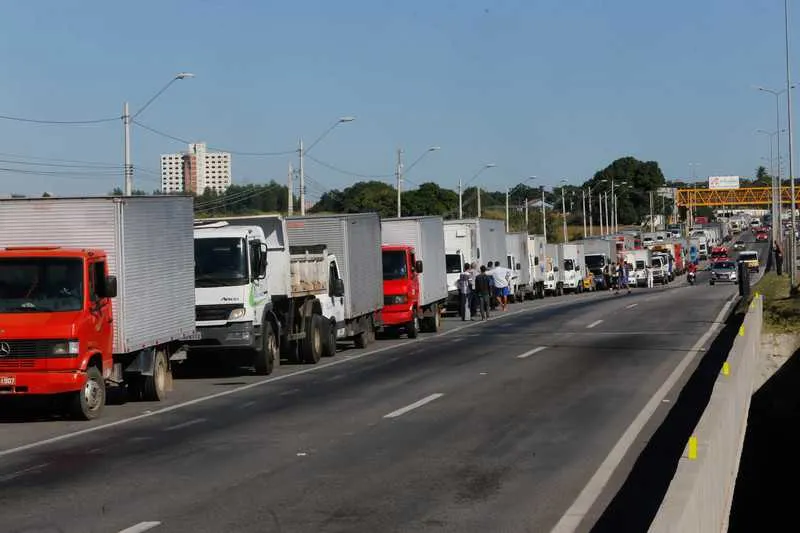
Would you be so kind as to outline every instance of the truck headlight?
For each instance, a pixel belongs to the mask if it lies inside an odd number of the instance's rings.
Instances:
[[[231,311],[228,318],[229,321],[236,320],[243,318],[245,315],[245,310],[242,306],[242,308],[236,308]]]
[[[71,341],[67,341],[58,343],[54,345],[52,351],[53,355],[79,355],[79,342],[75,340]]]
[[[402,294],[398,295],[384,295],[384,305],[399,305],[407,303],[407,295]]]

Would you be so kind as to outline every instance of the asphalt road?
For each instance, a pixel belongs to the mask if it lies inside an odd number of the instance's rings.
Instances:
[[[364,351],[348,351],[316,367],[285,367],[268,379],[245,375],[177,381],[175,394],[167,404],[111,406],[103,420],[88,424],[49,420],[0,423],[0,530],[10,532],[239,532],[548,531],[559,521],[587,485],[646,405],[681,363],[699,356],[697,342],[708,335],[735,286],[709,286],[702,272],[694,288],[681,280],[665,288],[634,290],[632,295],[603,293],[552,299],[511,307],[508,313],[486,323],[449,322],[446,334],[414,341],[382,342]]]

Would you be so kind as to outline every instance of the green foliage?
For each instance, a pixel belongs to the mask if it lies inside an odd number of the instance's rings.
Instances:
[[[235,215],[245,215],[249,214],[286,212],[288,208],[288,191],[286,186],[271,181],[267,184],[232,185],[223,193],[217,193],[207,188],[195,201],[195,212],[198,217],[205,217]]]
[[[624,157],[616,160],[603,170],[596,172],[593,178],[583,184],[587,187],[591,187],[596,191],[610,191],[612,179],[616,184],[627,182],[624,186],[617,188],[616,192],[618,200],[618,218],[620,224],[638,224],[644,217],[648,216],[650,203],[649,192],[665,185],[665,178],[657,162],[653,161],[643,162],[631,157]],[[594,218],[599,222],[599,213],[594,211]],[[656,207],[655,212],[661,212]]]

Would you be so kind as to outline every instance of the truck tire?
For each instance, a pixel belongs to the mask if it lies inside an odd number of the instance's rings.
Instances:
[[[322,355],[323,347],[323,318],[319,315],[315,314],[307,319],[306,337],[300,343],[300,353],[303,362],[307,364],[314,364],[318,363]]]
[[[323,348],[323,357],[332,357],[336,354],[337,348],[337,328],[335,322],[323,322],[323,334],[325,341]]]
[[[368,335],[367,331],[363,331],[353,337],[355,347],[359,349],[363,349],[367,347],[368,343]]]
[[[69,413],[72,418],[83,420],[93,420],[99,417],[105,407],[106,397],[106,389],[104,380],[101,372],[97,367],[93,366],[87,369],[87,380],[83,387],[78,391],[70,393],[69,404]]]
[[[141,376],[141,399],[145,401],[163,401],[166,397],[169,368],[167,359],[165,353],[161,350],[157,350],[153,364],[153,376]]]
[[[428,320],[429,324],[428,331],[432,333],[438,333],[441,328],[441,316],[440,309],[438,304],[434,304],[431,309],[432,316]]]
[[[272,324],[265,320],[262,327],[262,346],[260,350],[256,351],[254,358],[254,370],[257,375],[269,375],[273,372],[276,359],[279,355],[277,340]]]
[[[412,319],[406,326],[406,332],[409,339],[415,339],[418,337],[420,328],[419,320],[416,313],[414,309]]]

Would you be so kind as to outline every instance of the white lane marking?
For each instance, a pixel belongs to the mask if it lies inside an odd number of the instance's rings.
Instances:
[[[451,340],[452,343],[460,342],[466,339],[463,337],[457,337]]]
[[[119,533],[142,533],[146,531],[150,530],[161,525],[161,522],[155,521],[149,521],[147,522],[141,522],[135,525],[120,531]]]
[[[9,481],[22,476],[25,474],[40,470],[44,468],[51,463],[42,463],[33,466],[1,476],[0,477],[0,482],[4,482]]]
[[[198,418],[170,426],[164,429],[164,431],[171,431],[183,428],[202,423],[207,420],[203,418]]]
[[[544,346],[540,346],[538,347],[533,349],[516,356],[516,358],[521,359],[523,359],[542,351],[546,349],[548,347]]]
[[[335,360],[325,364],[311,367],[281,375],[268,378],[241,386],[154,410],[148,410],[138,415],[59,435],[0,451],[0,457],[3,457],[71,439],[104,430],[129,424],[155,416],[168,413],[235,394],[271,383],[288,379],[297,376],[321,371],[327,368],[339,365],[418,342],[435,341],[442,337],[456,333],[467,328],[484,325],[484,322],[471,322],[440,333],[436,335],[391,344],[374,350],[353,355],[347,354],[342,354]],[[508,312],[492,318],[495,320],[549,308],[571,305],[572,300],[564,300],[535,306]],[[606,295],[608,300],[612,299],[611,295]]]
[[[604,322],[603,321],[601,318],[601,320],[597,320],[586,326],[588,328],[586,329],[591,329]]]
[[[639,305],[636,303],[632,303],[634,304],[631,304],[627,306],[626,305],[626,309],[631,309]]]
[[[256,405],[257,402],[255,401],[249,401],[239,406],[240,409],[243,409],[251,407],[255,405]]]
[[[711,328],[702,335],[644,407],[623,434],[573,503],[567,510],[550,533],[572,533],[576,531],[585,516],[599,497],[614,472],[621,462],[648,421],[692,361],[698,354],[698,348],[704,344],[719,328],[720,322],[734,302],[736,294],[725,303],[717,316]]]
[[[425,405],[445,395],[441,393],[434,393],[418,401],[401,408],[390,413],[384,416],[384,418],[395,418],[400,416]]]

